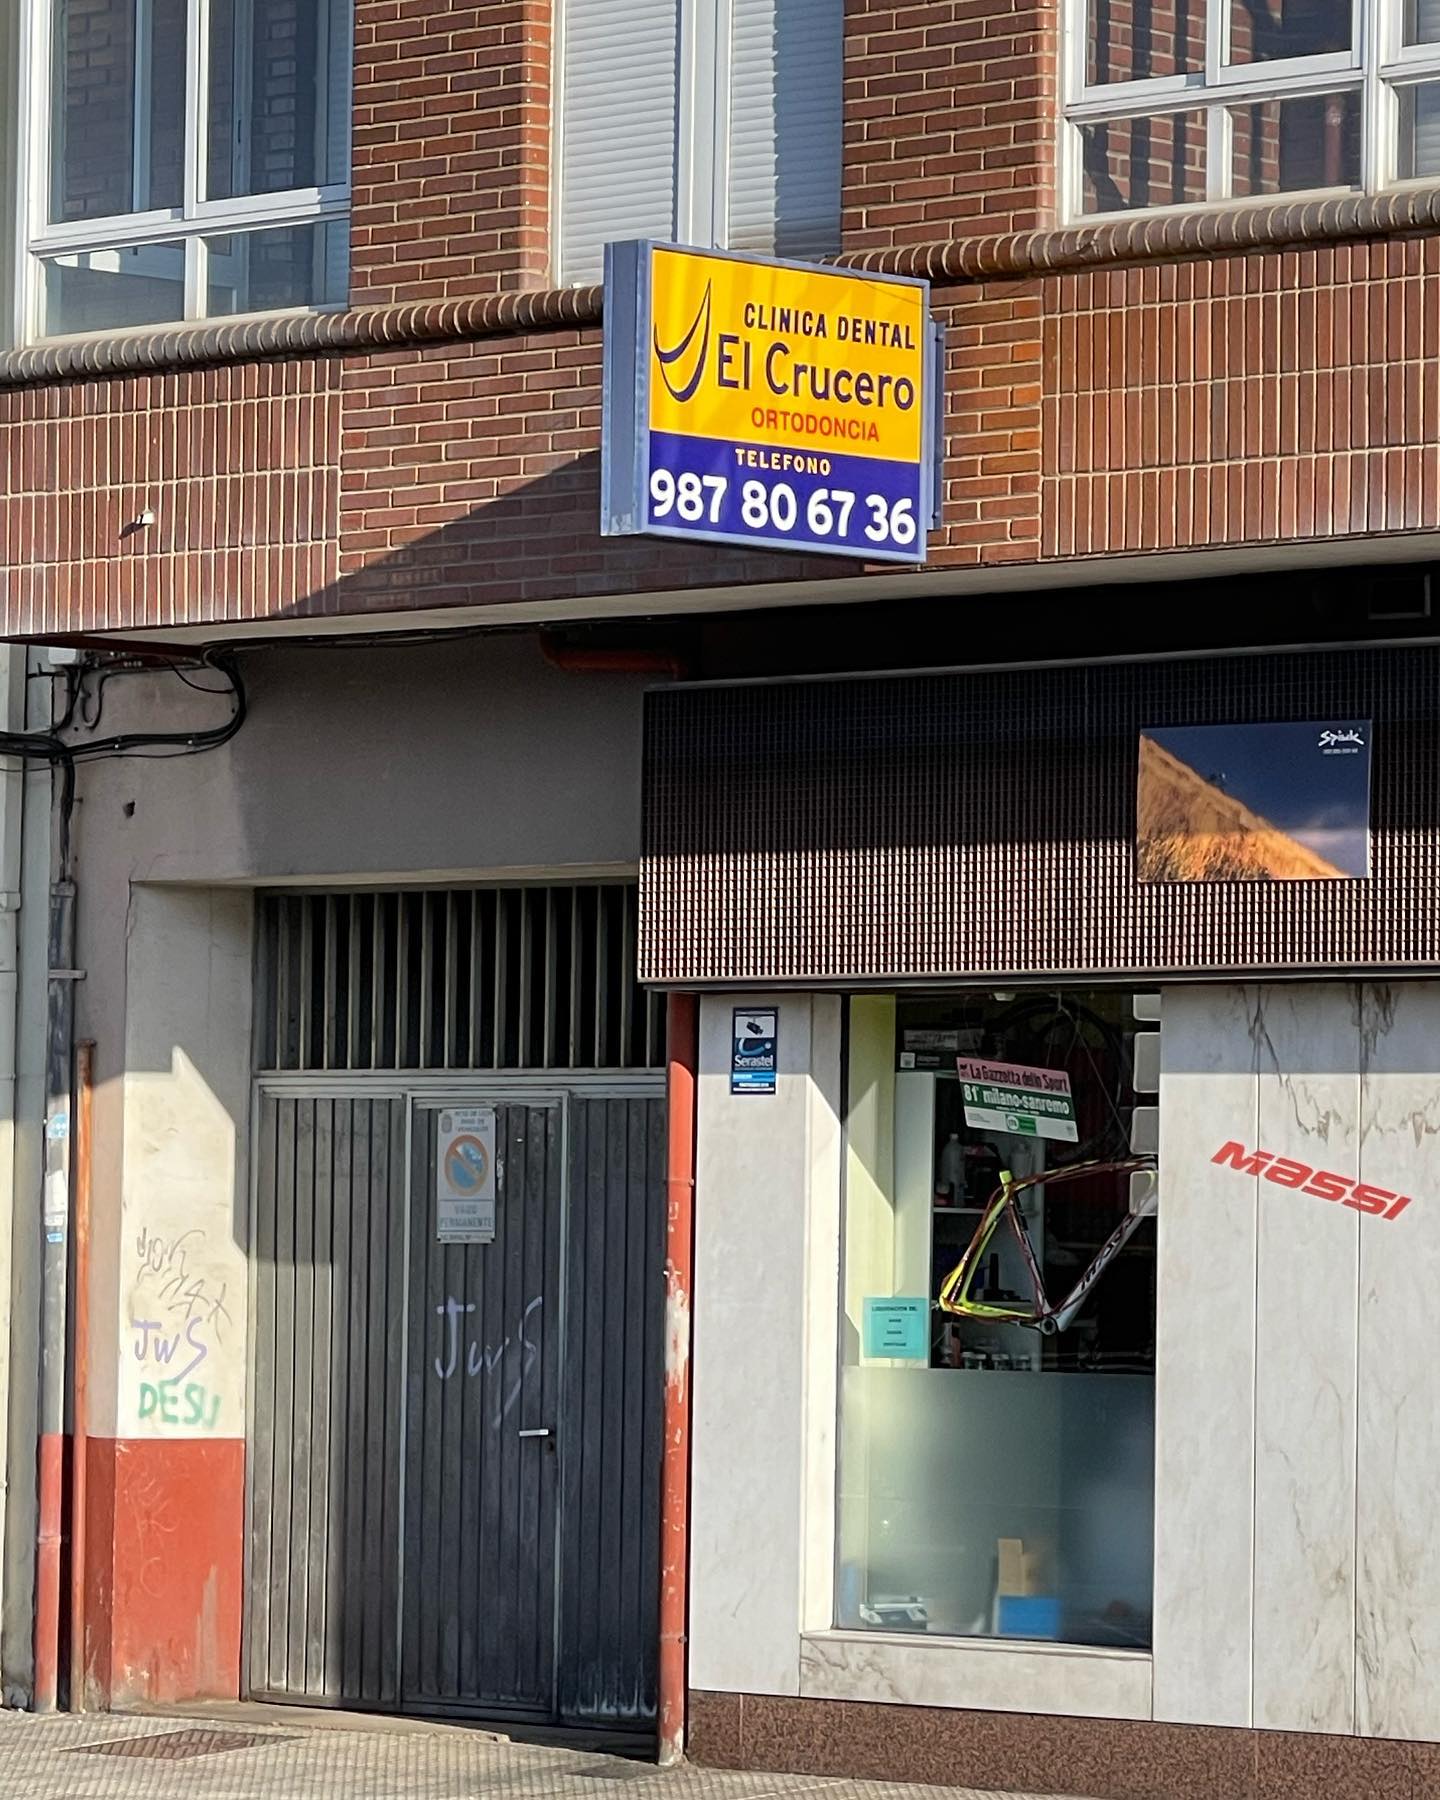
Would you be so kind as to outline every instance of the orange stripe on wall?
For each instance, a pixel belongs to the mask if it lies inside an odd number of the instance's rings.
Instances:
[[[90,1439],[87,1466],[87,1699],[91,1705],[122,1707],[133,1704],[195,1699],[233,1699],[239,1696],[242,1610],[245,1452],[243,1440]]]

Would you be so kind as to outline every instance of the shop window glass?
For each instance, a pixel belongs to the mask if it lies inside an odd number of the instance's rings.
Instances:
[[[1156,1224],[1145,1217],[1063,1330],[1043,1332],[1018,1323],[946,1315],[936,1303],[946,1276],[960,1260],[1005,1169],[1017,1179],[1081,1161],[1129,1162],[1136,1104],[1132,1050],[1137,1032],[1132,995],[1103,991],[1014,997],[981,995],[930,1002],[859,996],[850,1003],[836,1621],[845,1628],[1146,1648],[1151,1636]],[[1131,1204],[1130,1174],[1122,1170],[1027,1187],[1022,1206],[1031,1249],[1051,1299],[1069,1293]],[[956,1065],[959,1057],[1049,1071],[1072,1095],[1073,1137],[1031,1133],[1016,1116],[968,1105]],[[1028,1292],[1022,1250],[1013,1231],[993,1239],[971,1291],[978,1302],[1013,1310]]]

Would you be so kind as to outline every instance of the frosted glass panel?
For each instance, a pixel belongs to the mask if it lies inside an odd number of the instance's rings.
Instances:
[[[1152,1589],[1153,1379],[1147,1375],[850,1367],[842,1372],[838,1624],[954,1635],[1009,1635],[1106,1646],[1145,1647],[1150,1643]]]

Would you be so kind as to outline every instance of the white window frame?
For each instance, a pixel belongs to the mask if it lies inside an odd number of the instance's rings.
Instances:
[[[204,200],[208,158],[208,0],[187,0],[187,47],[183,199],[179,208],[138,210],[97,219],[55,224],[48,219],[51,158],[56,118],[52,102],[53,43],[58,0],[21,0],[19,64],[22,76],[19,140],[18,270],[14,300],[14,341],[25,344],[38,338],[44,262],[63,256],[141,248],[149,244],[184,243],[185,316],[168,324],[204,320],[208,280],[206,237],[239,235],[259,229],[331,222],[348,218],[351,195],[350,167],[341,182],[220,200]],[[344,301],[281,311],[341,311]],[[144,116],[143,98],[137,81],[136,116]],[[117,335],[124,327],[102,333],[61,335]],[[349,12],[353,45],[353,0]]]
[[[1057,162],[1059,196],[1063,218],[1072,224],[1158,216],[1401,188],[1435,187],[1440,177],[1398,178],[1398,92],[1405,87],[1440,79],[1440,43],[1403,45],[1403,0],[1352,0],[1352,50],[1259,63],[1229,64],[1229,21],[1235,0],[1202,0],[1206,8],[1205,69],[1196,73],[1086,86],[1090,0],[1065,0],[1062,58],[1066,103],[1062,110]],[[1360,172],[1357,187],[1296,190],[1274,195],[1234,197],[1230,106],[1247,102],[1358,91],[1361,105]],[[1202,110],[1206,117],[1206,201],[1118,210],[1085,212],[1081,126],[1125,118]]]

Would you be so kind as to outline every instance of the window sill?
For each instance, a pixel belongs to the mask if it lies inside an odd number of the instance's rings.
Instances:
[[[800,1692],[803,1697],[978,1710],[1038,1712],[1066,1716],[1142,1720],[1152,1717],[1152,1658],[1149,1652],[1013,1640],[975,1639],[837,1629],[803,1634],[800,1645]]]

